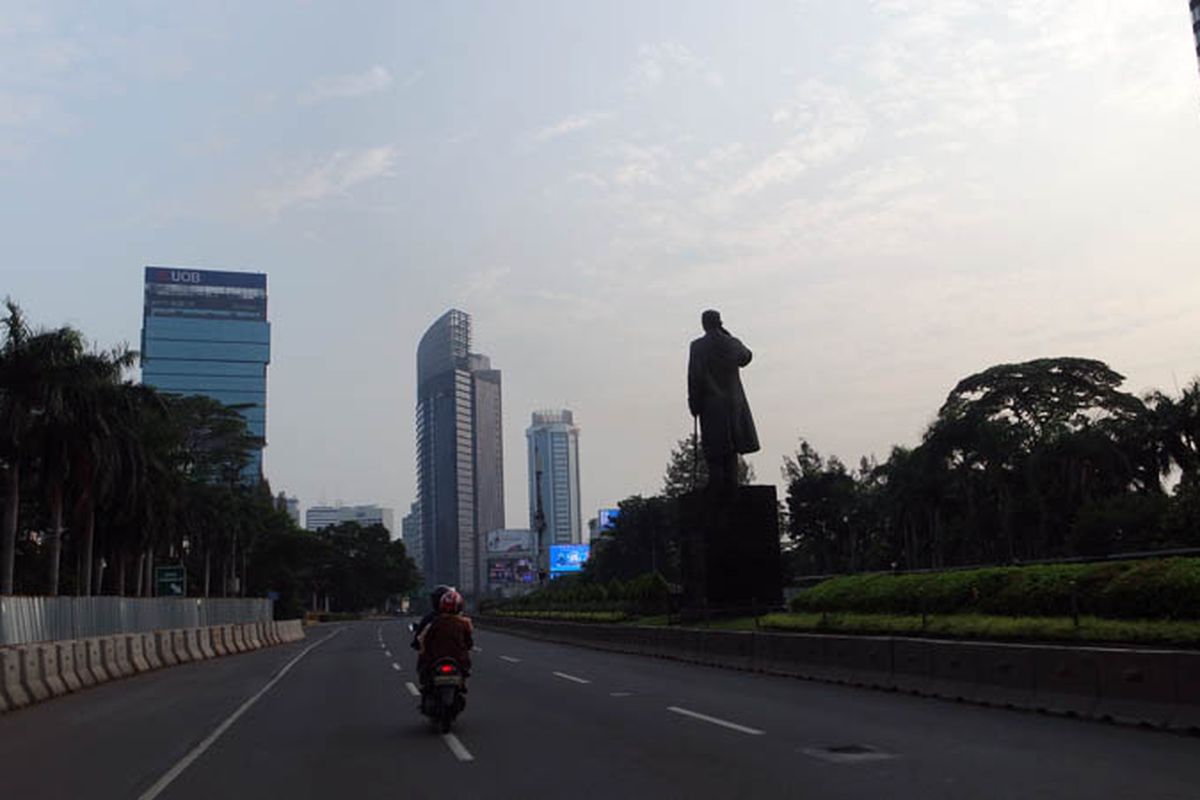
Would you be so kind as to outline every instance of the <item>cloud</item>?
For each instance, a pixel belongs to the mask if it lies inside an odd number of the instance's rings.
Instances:
[[[859,149],[865,140],[869,125],[867,114],[846,91],[811,81],[803,86],[797,101],[774,112],[772,121],[791,126],[797,131],[785,144],[742,175],[733,185],[731,193],[735,196],[758,192],[772,185],[793,181],[809,169],[837,161]]]
[[[315,204],[329,198],[346,196],[351,188],[363,183],[392,175],[397,156],[396,148],[392,146],[381,146],[351,151],[337,151],[316,165],[305,168],[296,176],[276,186],[261,190],[256,195],[256,205],[274,217],[290,207]]]
[[[536,132],[532,137],[535,142],[545,142],[592,126],[610,116],[610,114],[602,112],[588,112],[588,113],[572,115],[565,118]]]
[[[630,80],[631,89],[643,92],[649,91],[660,85],[672,73],[696,73],[704,69],[704,62],[683,44],[673,41],[666,41],[654,44],[644,44],[639,47],[638,58]],[[711,70],[706,76],[706,81],[713,86],[720,86],[723,82],[721,76]]]
[[[336,99],[355,98],[384,91],[392,85],[393,79],[389,71],[382,66],[376,65],[361,73],[317,78],[298,98],[302,105],[312,105]],[[411,85],[418,77],[410,76],[405,82],[405,86]]]

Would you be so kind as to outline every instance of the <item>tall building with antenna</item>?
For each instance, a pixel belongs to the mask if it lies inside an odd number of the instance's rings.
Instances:
[[[579,544],[584,542],[581,515],[579,455],[579,430],[574,423],[573,414],[569,409],[536,411],[532,414],[531,425],[526,431],[528,454],[529,505],[530,527],[535,531],[542,530],[540,545],[544,549],[556,544]]]

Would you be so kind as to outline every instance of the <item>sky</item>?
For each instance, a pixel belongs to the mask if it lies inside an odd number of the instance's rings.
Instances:
[[[957,380],[995,364],[1063,354],[1101,359],[1127,377],[1127,390],[1176,389],[1200,373],[1200,78],[1186,0],[899,0],[494,2],[0,3],[0,286],[37,324],[79,326],[98,347],[139,342],[145,264],[268,272],[273,337],[265,469],[274,490],[298,496],[302,504],[378,502],[404,512],[415,498],[415,348],[424,329],[452,306],[472,314],[475,346],[503,372],[507,524],[528,525],[525,430],[534,409],[569,407],[580,427],[584,519],[634,493],[657,493],[671,446],[692,430],[685,399],[686,348],[708,306],[755,352],[742,376],[764,448],[750,458],[760,482],[781,483],[780,466],[802,438],[849,463],[916,442]]]

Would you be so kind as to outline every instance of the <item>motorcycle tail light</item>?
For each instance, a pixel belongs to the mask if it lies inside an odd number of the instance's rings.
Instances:
[[[451,674],[455,672],[455,668],[451,665],[447,664],[442,664],[439,669],[440,673],[445,674]]]

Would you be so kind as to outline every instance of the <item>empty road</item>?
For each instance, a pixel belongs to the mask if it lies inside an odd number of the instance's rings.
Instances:
[[[172,800],[220,798],[915,798],[1200,798],[1200,740],[1163,733],[587,650],[480,631],[467,709],[450,737],[439,736],[415,711],[413,657],[403,621],[318,626],[301,643],[145,674],[0,716],[0,793],[7,797]]]

